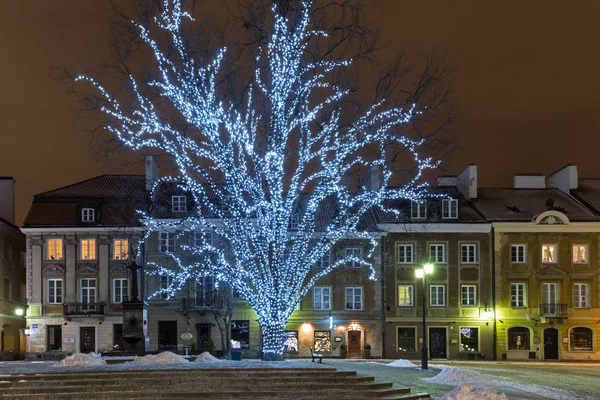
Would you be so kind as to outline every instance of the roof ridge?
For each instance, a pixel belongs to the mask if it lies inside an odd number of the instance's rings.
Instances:
[[[70,184],[66,185],[46,191],[35,194],[34,198],[39,196],[46,195],[50,193],[69,188],[74,186],[79,185],[101,178],[110,176],[119,177],[125,177],[123,176],[132,177],[143,177],[146,175],[140,174],[102,174],[89,178]]]

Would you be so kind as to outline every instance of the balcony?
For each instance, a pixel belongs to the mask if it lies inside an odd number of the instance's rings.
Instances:
[[[105,315],[105,303],[70,303],[68,304],[63,304],[63,315],[72,317],[77,316],[85,317],[89,316],[100,315]]]
[[[567,304],[549,303],[542,303],[540,306],[540,317],[549,318],[567,318]]]

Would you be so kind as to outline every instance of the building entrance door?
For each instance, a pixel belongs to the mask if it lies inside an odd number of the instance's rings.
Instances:
[[[95,327],[80,327],[80,353],[89,353],[95,351]]]
[[[210,328],[211,330],[210,324],[201,324],[196,324],[197,332],[197,339],[198,353],[200,354],[204,352],[209,351],[210,337]]]
[[[446,337],[446,328],[429,328],[429,348],[430,358],[447,358]]]
[[[544,360],[558,360],[558,330],[554,328],[548,328],[544,330]]]
[[[362,331],[348,331],[348,358],[361,358],[361,337]]]

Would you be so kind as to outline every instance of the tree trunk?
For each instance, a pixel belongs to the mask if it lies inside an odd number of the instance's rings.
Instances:
[[[271,321],[261,323],[262,333],[262,361],[284,361],[283,354],[283,332],[285,323]]]

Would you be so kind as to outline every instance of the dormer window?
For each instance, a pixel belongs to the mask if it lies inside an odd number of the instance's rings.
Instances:
[[[445,219],[457,219],[458,217],[458,200],[454,199],[443,199],[442,202],[442,218]]]
[[[411,219],[422,219],[426,218],[427,208],[427,201],[423,199],[419,200],[416,200],[411,202]]]
[[[172,211],[175,212],[187,212],[186,196],[177,195],[173,195],[175,196],[172,196]]]
[[[95,210],[92,208],[83,208],[82,211],[82,222],[94,222],[95,218]]]

